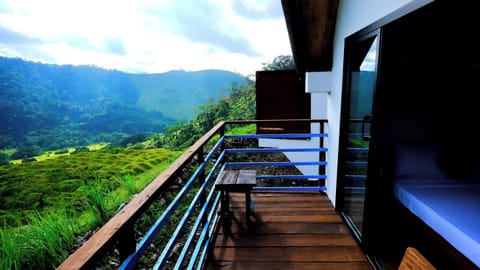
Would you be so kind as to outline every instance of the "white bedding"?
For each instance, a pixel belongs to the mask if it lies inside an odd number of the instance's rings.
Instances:
[[[476,265],[480,268],[480,181],[475,181],[443,179],[410,179],[408,180],[396,180],[394,183],[394,193],[397,199],[411,211],[453,246],[456,248]]]

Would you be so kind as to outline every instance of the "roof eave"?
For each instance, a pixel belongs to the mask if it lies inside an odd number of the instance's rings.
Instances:
[[[329,71],[332,69],[333,55],[333,42],[337,12],[339,0],[308,0],[302,1],[282,0],[282,4],[291,46],[293,57],[299,74],[303,74],[310,71]]]

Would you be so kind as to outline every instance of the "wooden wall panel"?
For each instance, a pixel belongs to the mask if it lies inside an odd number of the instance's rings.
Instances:
[[[279,70],[277,71],[257,71],[256,76],[256,101],[257,119],[261,120],[278,119],[310,119],[310,94],[305,93],[305,89],[304,82],[299,80],[295,70]],[[257,134],[276,133],[310,133],[310,123],[287,123],[277,122],[275,123],[263,123],[257,125]]]

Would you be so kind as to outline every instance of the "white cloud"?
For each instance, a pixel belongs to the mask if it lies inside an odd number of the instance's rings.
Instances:
[[[249,0],[204,0],[200,1],[102,0],[0,0],[0,55],[24,58],[58,64],[88,64],[131,72],[157,73],[175,69],[193,70],[210,69],[226,69],[249,75],[260,69],[262,63],[270,62],[278,55],[291,54],[285,22],[279,1],[267,0],[260,3]]]

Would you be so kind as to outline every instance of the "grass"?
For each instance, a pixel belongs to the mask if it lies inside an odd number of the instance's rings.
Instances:
[[[248,134],[254,134],[256,131],[256,124],[246,124],[248,125],[241,126],[237,126],[228,131],[227,134],[231,135]]]
[[[56,211],[58,212],[46,214],[32,213],[29,217],[29,225],[13,228],[9,230],[0,230],[1,249],[0,256],[0,269],[53,269],[58,262],[68,255],[66,247],[71,246],[74,242],[81,229],[73,219],[64,211]]]
[[[59,152],[59,150],[46,151],[40,155],[33,157],[38,161],[43,161],[49,159],[57,158],[70,155],[71,153],[75,151],[75,147],[69,147],[71,148],[63,149],[67,151],[60,151],[63,153],[59,153]],[[100,143],[96,144],[93,144],[86,147],[91,151],[95,151],[100,150],[104,148],[110,144],[108,143]],[[9,162],[12,164],[20,164],[22,163],[22,159],[16,159]],[[13,149],[5,150],[4,152],[9,155],[9,156],[15,152],[14,148]]]
[[[0,167],[0,209],[15,215],[21,219],[23,213],[33,210],[39,211],[43,208],[53,207],[68,208],[81,208],[83,196],[78,196],[86,191],[79,189],[81,185],[90,185],[102,179],[102,188],[109,192],[116,190],[123,184],[121,177],[128,175],[139,175],[147,173],[160,173],[159,168],[164,168],[179,156],[181,152],[174,152],[164,149],[158,149],[131,150],[127,149],[121,150],[116,149],[81,153],[60,158]],[[142,188],[139,183],[138,188]],[[2,217],[0,212],[0,221]]]
[[[0,166],[0,269],[53,269],[65,259],[78,237],[104,223],[124,204],[153,180],[161,172],[180,156],[181,152],[158,149],[137,150],[123,149],[103,150],[62,156],[58,158],[28,163]],[[136,164],[137,170],[132,170],[127,167],[132,164]]]
[[[232,128],[225,132],[225,135],[237,135],[250,134],[254,134],[256,131],[256,124],[245,124],[247,125],[240,126],[236,126],[233,128]],[[220,139],[220,135],[218,134],[214,136],[213,136],[211,140],[210,139],[210,144],[214,144],[215,143]]]

